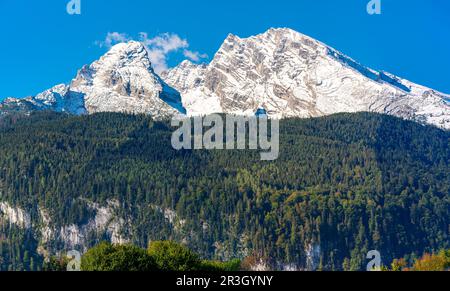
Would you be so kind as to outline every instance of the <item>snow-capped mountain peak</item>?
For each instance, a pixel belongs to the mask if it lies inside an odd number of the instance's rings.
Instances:
[[[265,32],[245,39],[230,33],[209,64],[195,64],[189,61],[184,61],[174,68],[158,76],[153,70],[147,50],[143,44],[135,41],[117,44],[98,60],[81,68],[69,85],[58,85],[31,98],[5,100],[0,106],[0,112],[40,110],[46,109],[81,114],[109,111],[118,112],[146,113],[158,118],[165,118],[181,112],[190,115],[203,115],[213,113],[228,113],[250,115],[263,111],[272,118],[301,117],[317,117],[335,113],[368,111],[388,114],[450,129],[450,96],[413,83],[386,72],[370,69],[335,49],[317,40],[288,28],[272,28]]]
[[[99,61],[95,62],[93,65],[99,66],[103,66],[105,68],[118,68],[130,66],[142,67],[152,72],[151,63],[147,51],[145,47],[141,42],[131,41],[126,43],[120,43],[112,47],[106,54],[101,57]]]
[[[26,101],[15,102],[21,104],[21,108],[36,110],[51,110],[68,112],[78,114],[101,112],[114,112],[145,113],[157,118],[166,118],[178,113],[186,113],[181,103],[181,97],[179,93],[168,85],[153,71],[147,50],[143,44],[135,41],[117,44],[98,60],[89,65],[83,67],[69,85],[58,85]],[[10,105],[15,103],[11,101],[8,107],[2,106],[2,109],[17,108]],[[23,102],[27,102],[24,107]]]
[[[317,40],[287,28],[273,28],[261,34],[247,38],[241,38],[233,34],[229,34],[209,65],[201,67],[184,63],[163,75],[164,80],[182,93],[183,103],[191,115],[223,112],[253,115],[257,110],[263,108],[269,116],[276,118],[295,117],[316,117],[341,112],[369,111],[389,114],[426,123],[434,124],[444,128],[450,128],[450,110],[445,95],[384,72],[379,72],[366,67],[347,56]]]
[[[149,113],[154,116],[171,116],[179,111],[183,111],[181,104],[181,98],[178,92],[169,88],[155,73],[152,68],[148,53],[144,46],[138,42],[132,41],[127,43],[122,43],[115,46],[97,61],[79,71],[78,76],[72,81],[70,86],[72,90],[85,94],[85,104],[86,108],[89,113],[109,111],[118,112]]]

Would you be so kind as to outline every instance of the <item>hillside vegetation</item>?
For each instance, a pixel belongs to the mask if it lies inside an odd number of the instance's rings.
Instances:
[[[106,113],[78,117],[46,112],[23,116],[10,116],[2,118],[0,129],[0,201],[28,211],[33,226],[27,228],[11,224],[4,214],[0,220],[0,269],[39,269],[43,261],[42,255],[67,251],[67,243],[63,237],[43,241],[41,209],[47,211],[54,229],[70,225],[84,226],[95,213],[89,203],[104,206],[114,200],[119,207],[114,215],[126,221],[121,233],[130,243],[146,249],[150,241],[167,240],[183,242],[203,258],[223,261],[253,257],[257,262],[260,258],[273,268],[283,269],[290,265],[298,269],[347,270],[363,270],[367,264],[366,255],[369,250],[379,250],[385,263],[399,257],[411,261],[426,253],[450,248],[450,132],[387,116],[366,113],[340,114],[322,118],[285,120],[281,122],[280,155],[277,161],[261,163],[259,151],[175,151],[170,144],[172,129],[166,122],[154,122],[147,116]],[[75,247],[79,249],[90,248],[102,241],[111,239],[106,232],[91,232],[85,245]]]

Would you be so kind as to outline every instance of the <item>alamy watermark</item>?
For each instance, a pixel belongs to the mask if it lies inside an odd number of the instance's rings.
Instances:
[[[279,120],[270,120],[265,116],[253,116],[249,117],[232,115],[225,115],[214,114],[206,116],[199,116],[190,118],[177,116],[172,119],[171,125],[179,128],[172,133],[172,147],[177,150],[185,149],[186,150],[199,150],[203,149],[210,150],[243,150],[247,149],[252,150],[261,150],[261,160],[268,161],[272,161],[277,159],[279,155]]]
[[[81,13],[81,0],[70,0],[67,4],[66,9],[67,13],[71,15],[80,15]]]
[[[370,260],[366,268],[367,271],[381,271],[381,255],[379,251],[375,250],[370,250],[372,251],[369,251],[366,257],[366,258]]]
[[[73,15],[80,15],[81,13],[81,0],[70,0],[67,4],[66,9],[68,14]],[[376,15],[374,14],[380,15],[381,13],[381,0],[370,0],[367,5],[366,7],[367,13],[371,15]]]
[[[81,253],[75,250],[72,250],[67,253],[67,257],[69,260],[66,269],[68,271],[80,271],[81,269]]]
[[[381,0],[370,0],[367,5],[366,9],[368,14],[373,15],[380,15],[382,11],[381,8]]]

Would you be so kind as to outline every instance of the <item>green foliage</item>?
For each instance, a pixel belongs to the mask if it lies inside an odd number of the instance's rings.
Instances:
[[[103,242],[89,250],[82,257],[81,269],[84,271],[184,271],[237,271],[240,267],[240,261],[236,259],[226,262],[200,260],[199,256],[186,247],[171,241],[158,241],[151,243],[147,251],[138,247],[130,245],[113,245],[107,242]],[[57,270],[59,265],[57,261],[53,264]]]
[[[202,271],[225,272],[241,271],[241,260],[237,259],[234,259],[227,262],[203,260],[200,265],[199,270]]]
[[[149,255],[153,258],[159,270],[168,271],[191,271],[200,269],[201,265],[201,261],[198,255],[194,253],[188,248],[172,241],[156,241],[150,243],[148,250]]]
[[[148,116],[107,113],[77,117],[53,113],[37,113],[27,117],[10,116],[0,120],[0,199],[29,212],[35,224],[39,224],[39,209],[46,209],[56,227],[73,224],[83,225],[94,213],[86,201],[105,206],[113,199],[121,206],[115,215],[131,223],[131,231],[124,233],[136,246],[146,247],[150,241],[168,240],[181,241],[205,259],[226,261],[236,257],[242,259],[252,253],[270,259],[274,266],[281,262],[305,268],[307,259],[307,249],[312,244],[320,245],[320,261],[322,270],[364,269],[367,262],[365,258],[367,251],[377,249],[386,263],[400,257],[412,257],[436,250],[450,248],[449,228],[450,220],[450,132],[387,116],[366,113],[340,114],[322,118],[283,120],[280,126],[280,158],[272,162],[260,162],[259,151],[175,151],[170,144],[172,130],[167,122],[153,122]],[[28,250],[30,260],[36,252],[39,233],[29,234],[11,235],[6,228],[1,228],[0,235],[9,238],[3,252],[2,268],[23,269],[24,250]],[[91,234],[87,248],[105,239],[104,234]],[[44,247],[60,251],[61,242],[50,242]],[[167,210],[176,214],[171,222],[167,217]],[[43,265],[35,261],[34,266]]]
[[[22,229],[2,220],[2,214],[0,210],[0,271],[16,270],[17,271],[41,271],[44,262],[43,257],[39,254],[37,252],[38,243],[34,237],[31,231]]]
[[[152,271],[156,270],[156,264],[152,257],[148,255],[146,251],[138,247],[130,245],[114,245],[104,242],[91,249],[82,257],[81,268],[84,271]]]

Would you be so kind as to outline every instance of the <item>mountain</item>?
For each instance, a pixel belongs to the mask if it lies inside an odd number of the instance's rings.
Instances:
[[[268,267],[282,270],[307,269],[340,270],[344,269],[363,270],[367,264],[366,255],[369,250],[380,250],[383,263],[388,264],[392,259],[406,256],[412,258],[450,246],[450,170],[450,132],[389,116],[369,113],[340,114],[310,119],[285,119],[280,122],[280,155],[277,161],[261,162],[259,151],[177,151],[171,147],[172,128],[168,122],[156,122],[146,115],[106,113],[78,116],[48,112],[39,112],[24,116],[9,116],[0,120],[0,269],[33,269],[46,257],[76,249],[82,251],[104,240],[116,243],[131,243],[143,247],[156,240],[174,240],[190,247],[204,258],[225,260],[250,257],[258,269]]]
[[[34,97],[29,97],[21,99],[17,98],[6,98],[0,105],[0,115],[13,112],[25,112],[45,110],[49,110],[59,112],[66,112],[74,114],[82,114],[86,113],[84,105],[83,94],[70,91],[70,87],[63,84],[60,84],[39,94]]]
[[[449,96],[399,78],[386,72],[378,72],[365,67],[334,49],[316,40],[292,30],[283,28],[269,30],[262,34],[244,39],[231,34],[227,38],[209,65],[196,65],[186,61],[175,68],[163,74],[163,80],[181,92],[184,106],[191,115],[219,112],[252,114],[263,107],[270,116],[277,118],[296,117],[318,117],[340,112],[353,112],[368,111],[388,114],[425,123],[433,124],[443,128],[450,129],[450,107],[446,100]]]
[[[300,270],[363,270],[367,264],[366,255],[369,250],[380,250],[384,264],[402,256],[411,261],[424,253],[450,248],[450,188],[450,135],[449,126],[449,96],[415,84],[388,73],[371,70],[332,48],[290,29],[272,29],[265,33],[245,39],[230,34],[211,62],[199,65],[186,61],[159,76],[153,71],[148,53],[140,42],[119,43],[98,60],[82,68],[70,83],[56,86],[35,96],[22,99],[8,98],[0,106],[0,175],[0,270],[39,270],[45,258],[74,249],[84,251],[102,241],[146,247],[154,240],[172,240],[185,244],[206,259],[224,260],[245,258],[255,269]],[[172,128],[166,119],[175,114],[199,115],[216,112],[267,115],[281,119],[279,159],[269,162],[260,160],[260,152],[251,150],[203,151],[176,150],[171,146]]]
[[[427,124],[432,124],[441,128],[450,129],[450,96],[405,80],[383,71],[379,72],[366,67],[336,50],[314,39],[289,29],[271,29],[264,33],[246,39],[230,34],[209,64],[196,64],[186,61],[159,76],[153,71],[146,49],[142,44],[133,41],[116,45],[106,54],[90,65],[83,67],[69,85],[59,85],[36,96],[23,99],[7,98],[0,106],[0,114],[21,111],[50,110],[80,114],[100,112],[123,112],[146,113],[156,118],[166,118],[182,112],[190,116],[217,113],[229,113],[251,115],[264,110],[272,118],[305,117],[318,117],[343,112],[370,112],[383,113]]]
[[[83,67],[69,85],[59,85],[36,96],[23,99],[10,98],[5,100],[0,107],[0,111],[7,112],[15,111],[50,110],[75,114],[90,114],[98,112],[113,112],[146,113],[156,118],[166,118],[178,113],[185,113],[185,109],[182,107],[180,94],[164,82],[153,71],[146,49],[141,43],[132,41],[131,42],[118,44],[98,60],[87,66]]]

